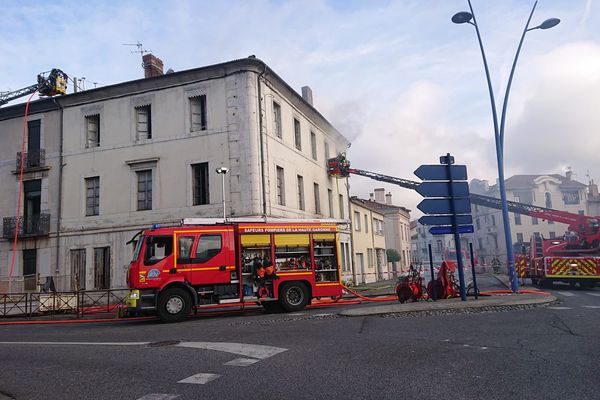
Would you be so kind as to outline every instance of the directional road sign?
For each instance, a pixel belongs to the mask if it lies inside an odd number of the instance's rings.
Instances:
[[[415,190],[424,197],[451,197],[450,186],[452,186],[453,194],[454,197],[469,197],[469,188],[467,182],[422,182]]]
[[[423,225],[453,225],[452,216],[440,215],[432,215],[430,216],[425,216],[421,217],[418,221]],[[472,215],[456,215],[456,225],[468,225],[472,224]]]
[[[448,170],[448,165],[422,165],[413,172],[416,176],[423,180],[442,180],[449,181]],[[467,180],[467,170],[465,165],[451,165],[450,167],[452,174],[452,180]]]
[[[457,226],[456,229],[451,226],[436,226],[429,228],[429,232],[434,235],[443,234],[466,233],[473,233],[474,231],[473,225],[464,225],[462,226]]]
[[[471,214],[471,206],[469,198],[460,198],[454,200],[454,211],[452,208],[452,199],[426,199],[420,202],[417,206],[419,210],[426,214],[453,214],[453,210],[455,214]]]

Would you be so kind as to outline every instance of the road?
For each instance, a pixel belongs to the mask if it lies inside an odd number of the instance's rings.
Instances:
[[[265,314],[255,311],[225,316],[204,317],[170,325],[153,322],[129,322],[94,324],[0,326],[0,391],[6,398],[27,399],[112,399],[153,400],[210,398],[215,399],[381,399],[450,397],[454,399],[600,399],[599,361],[600,357],[600,288],[584,291],[558,286],[551,290],[561,301],[548,307],[485,313],[409,316],[377,316],[353,318],[336,316],[337,308],[312,309],[290,314]]]

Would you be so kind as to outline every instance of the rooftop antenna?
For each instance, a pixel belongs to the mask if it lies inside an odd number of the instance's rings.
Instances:
[[[137,50],[132,50],[129,52],[134,53],[139,53],[142,58],[142,66],[144,69],[144,65],[143,58],[144,54],[151,53],[152,50],[148,50],[143,48],[143,44],[141,42],[137,41],[137,43],[133,44],[123,44],[121,45],[128,46],[136,46],[137,48]]]

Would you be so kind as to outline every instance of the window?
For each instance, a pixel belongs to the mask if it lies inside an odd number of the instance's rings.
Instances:
[[[332,218],[334,217],[333,208],[333,193],[331,189],[327,189],[328,195],[328,201],[329,213],[329,217]]]
[[[100,178],[98,177],[85,178],[86,190],[86,216],[90,216],[99,215],[99,202]]]
[[[354,213],[354,227],[355,231],[360,231],[361,229],[361,221],[360,212],[356,211]]]
[[[481,251],[483,248],[483,242],[481,238],[476,239],[478,240],[478,247]]]
[[[563,200],[565,205],[573,205],[580,204],[580,200],[579,191],[575,190],[573,191],[564,191],[562,192]]]
[[[549,238],[551,239],[555,239],[556,237],[556,233],[554,231],[550,231],[549,234]]]
[[[523,235],[522,233],[518,233],[516,234],[517,240],[518,243],[523,243]]]
[[[494,243],[495,249],[498,249],[498,240],[497,236],[493,236]]]
[[[495,216],[493,215],[491,215],[491,218],[492,226],[496,226]]]
[[[369,232],[368,215],[365,214],[364,219],[365,232],[367,233]]]
[[[34,234],[41,231],[42,227],[41,214],[41,179],[34,180],[30,180],[23,182],[24,201],[23,220],[23,228],[25,234]]]
[[[141,171],[137,171],[137,210],[139,211],[152,209],[152,170],[145,170]]]
[[[110,247],[102,247],[100,248],[94,248],[94,287],[97,289],[110,289]]]
[[[550,220],[548,220],[548,224],[554,224],[554,221]]]
[[[340,215],[340,219],[344,219],[345,218],[344,209],[344,199],[342,194],[339,194],[339,200],[338,198],[339,203]]]
[[[436,248],[438,252],[444,251],[443,250],[443,245],[442,240],[439,240],[439,238],[436,242]]]
[[[167,257],[171,255],[173,251],[173,236],[148,236],[146,240],[146,249],[144,257],[144,265],[153,265]]]
[[[276,169],[276,188],[277,200],[277,204],[281,205],[285,205],[285,190],[284,173],[284,169],[281,167],[277,166]]]
[[[534,225],[538,225],[539,223],[538,218],[536,217],[532,217],[532,224]]]
[[[75,249],[70,251],[71,275],[71,290],[85,290],[86,286],[86,249]]]
[[[521,215],[515,213],[514,216],[515,221],[515,225],[521,225]]]
[[[545,207],[548,208],[552,208],[552,202],[551,193],[547,192],[545,194]]]
[[[310,132],[311,142],[311,146],[312,158],[315,160],[317,160],[317,147],[316,134],[312,131]]]
[[[347,268],[345,260],[345,248],[344,243],[341,243],[340,250],[341,263],[341,267],[342,271],[346,271],[347,269]]]
[[[190,98],[190,113],[191,121],[190,128],[192,132],[206,130],[207,128],[207,114],[206,99],[206,95],[201,95]]]
[[[325,141],[324,146],[324,150],[325,162],[326,164],[329,158],[330,158],[329,153],[329,143]]]
[[[302,148],[301,141],[301,128],[299,120],[298,121],[295,117],[294,120],[294,139],[295,147],[299,150],[303,149]]]
[[[372,230],[373,228],[373,233],[377,235],[383,235],[383,221],[375,218],[373,218],[373,225]]]
[[[205,205],[210,203],[209,194],[209,186],[208,163],[204,162],[205,163],[192,164],[193,194],[193,205]]]
[[[370,267],[374,265],[373,253],[373,249],[369,248],[367,250],[368,266]]]
[[[278,103],[274,102],[273,103],[273,122],[274,120],[273,127],[275,136],[279,138],[282,138],[282,128],[281,111],[281,107]]]
[[[320,190],[319,185],[318,183],[314,183],[313,186],[314,193],[315,213],[317,214],[321,214],[320,195]]]
[[[584,210],[579,210],[578,213],[580,215],[585,215],[585,214]]]
[[[222,244],[221,235],[205,235],[201,236],[197,246],[196,254],[194,260],[195,263],[203,263],[209,260],[221,252]]]
[[[151,105],[144,105],[146,106],[135,107],[136,121],[136,134],[138,140],[147,139],[152,139],[151,110]]]
[[[304,188],[303,177],[299,175],[297,175],[297,179],[298,203],[298,208],[301,210],[305,210],[304,192]]]
[[[476,221],[476,226],[478,230],[481,229],[480,222],[479,218],[476,218],[475,223]]]
[[[94,115],[85,116],[86,148],[101,146],[100,145],[100,117],[99,113]]]
[[[39,167],[43,165],[43,160],[41,152],[41,120],[27,121],[27,155],[25,159],[25,168],[30,167]]]

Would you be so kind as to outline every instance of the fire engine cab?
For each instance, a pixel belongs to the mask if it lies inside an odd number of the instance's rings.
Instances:
[[[242,218],[225,220],[192,218],[183,220],[180,227],[156,227],[141,232],[131,241],[135,244],[134,258],[129,267],[128,276],[129,294],[127,300],[129,315],[156,314],[164,322],[176,322],[184,320],[191,311],[218,304],[243,305],[247,303],[260,304],[268,311],[282,310],[289,311],[301,310],[315,297],[339,297],[342,293],[338,258],[338,227],[347,221],[329,219],[317,220],[284,219],[273,220]]]

